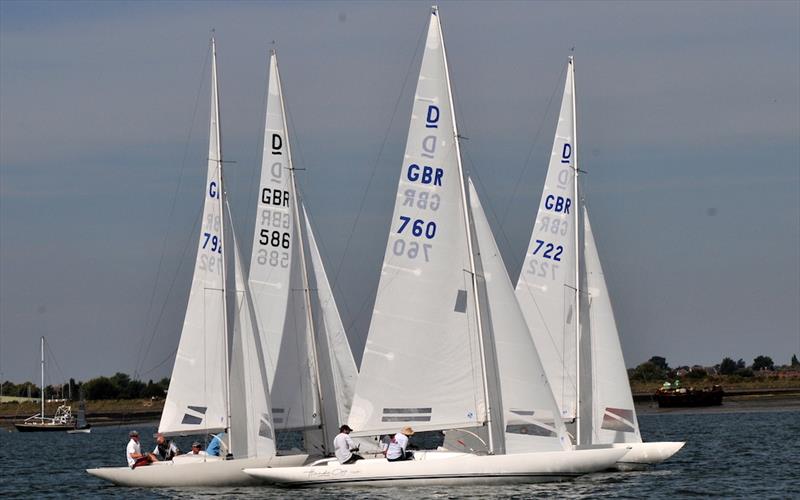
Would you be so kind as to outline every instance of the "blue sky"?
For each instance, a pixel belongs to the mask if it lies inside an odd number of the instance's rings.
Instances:
[[[300,179],[357,360],[363,350],[400,168],[428,3],[296,2],[0,2],[0,370],[4,379],[38,379],[38,337],[45,334],[57,360],[50,381],[140,370],[149,379],[169,374],[190,282],[194,223],[202,202],[208,111],[208,37],[216,29],[221,71],[223,142],[230,194],[240,236],[252,231],[269,47],[275,39],[291,123],[295,162],[304,169]],[[476,178],[512,279],[516,280],[542,188],[566,59],[575,46],[580,148],[586,193],[629,367],[658,354],[675,364],[713,364],[726,355],[749,360],[763,353],[784,364],[800,347],[800,5],[796,2],[443,2],[441,11],[464,147],[465,164]],[[143,358],[142,351],[152,334],[153,346]]]

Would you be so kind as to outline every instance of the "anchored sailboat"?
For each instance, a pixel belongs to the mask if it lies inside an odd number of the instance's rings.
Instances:
[[[303,463],[308,456],[302,454],[276,458],[263,349],[264,340],[256,325],[232,227],[223,181],[219,97],[215,43],[212,38],[212,91],[207,178],[204,189],[204,207],[193,276],[184,322],[166,401],[158,430],[165,435],[206,434],[226,431],[228,457],[181,455],[172,460],[134,469],[125,467],[89,469],[90,474],[125,486],[222,486],[256,484],[256,480],[240,471],[243,467],[295,465]],[[234,257],[235,308],[232,366],[228,362],[228,339],[227,254],[232,248]]]
[[[249,282],[255,313],[255,322],[263,336],[273,418],[276,431],[302,431],[304,450],[311,455],[328,456],[332,454],[330,447],[340,424],[345,421],[350,410],[357,374],[356,367],[304,204],[297,190],[277,57],[274,49],[270,56],[269,84],[265,122],[264,144],[254,236],[250,263]]]
[[[84,422],[78,422],[72,414],[70,405],[60,405],[52,417],[46,417],[45,412],[45,338],[42,336],[40,340],[41,352],[41,375],[40,398],[41,408],[40,413],[27,418],[23,422],[19,422],[14,424],[17,431],[22,432],[49,432],[47,431],[74,432],[79,431],[83,433],[90,432],[90,427]]]
[[[572,451],[541,367],[508,278],[474,192],[470,196],[462,167],[448,71],[437,7],[433,8],[412,111],[404,161],[373,316],[348,424],[359,437],[396,432],[409,424],[417,430],[465,431],[477,437],[483,448],[462,451],[444,450],[415,452],[414,460],[389,464],[384,458],[360,460],[348,466],[333,460],[322,460],[305,467],[245,469],[246,473],[276,483],[293,486],[340,484],[475,484],[563,480],[611,466],[626,450],[598,450]]]
[[[563,419],[568,422],[577,447],[605,445],[631,448],[616,467],[623,469],[659,463],[677,452],[685,444],[676,442],[642,443],[612,308],[584,201],[578,190],[578,177],[574,69],[574,61],[570,56],[556,132],[543,192],[528,249],[516,287],[516,295],[541,358]]]

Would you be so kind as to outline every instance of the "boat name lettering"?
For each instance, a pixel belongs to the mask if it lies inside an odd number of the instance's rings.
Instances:
[[[263,188],[261,198],[262,203],[275,206],[289,206],[289,192],[281,189]]]
[[[442,179],[445,171],[441,168],[435,168],[425,165],[421,167],[415,163],[408,166],[407,173],[407,179],[412,182],[418,181],[423,184],[432,184],[436,186],[442,186]]]
[[[257,261],[258,264],[263,265],[269,263],[270,266],[275,267],[279,266],[283,268],[287,268],[289,263],[289,253],[284,251],[272,250],[268,251],[262,248],[258,250]]]
[[[436,223],[432,221],[426,222],[420,219],[415,219],[411,225],[411,232],[413,236],[419,237],[423,235],[428,239],[433,239],[436,233],[437,228]],[[400,216],[401,224],[397,232],[398,234],[402,233],[412,220],[411,217],[404,216]]]
[[[219,198],[219,193],[218,186],[216,181],[211,181],[209,185],[209,196],[212,198]]]
[[[557,196],[550,194],[545,197],[544,205],[546,209],[556,211],[554,212],[560,213],[569,214],[569,209],[571,205],[571,201],[570,198],[566,198],[561,196]]]
[[[259,244],[264,245],[288,249],[290,245],[290,238],[291,236],[289,232],[271,231],[267,229],[262,229],[260,232]]]
[[[429,105],[427,110],[426,123],[426,128],[438,128],[438,122],[440,113],[438,107],[434,105]]]
[[[550,279],[555,281],[557,271],[559,267],[557,264],[549,262],[540,262],[536,259],[530,259],[529,262],[527,273],[533,276],[544,278],[550,274]]]
[[[411,259],[416,259],[421,255],[426,263],[430,261],[430,257],[429,253],[432,247],[432,245],[428,243],[419,244],[417,241],[411,241],[407,242],[401,238],[397,238],[392,246],[393,254],[399,256],[405,256]],[[421,247],[422,252],[419,251]]]
[[[425,137],[422,141],[422,148],[423,152],[419,154],[423,157],[433,159],[434,157],[436,146],[436,135],[430,135]]]
[[[572,155],[572,148],[570,143],[564,143],[562,150],[561,159],[561,163],[570,163]]]
[[[222,253],[222,248],[221,239],[216,235],[206,232],[203,233],[204,239],[202,244],[202,248],[205,249],[210,245],[210,250],[213,252]]]
[[[272,155],[280,155],[283,153],[280,151],[282,148],[282,137],[276,133],[272,133],[272,139],[271,143],[272,147]]]
[[[546,242],[543,240],[537,239],[536,242],[538,244],[531,254],[536,255],[544,246],[544,250],[541,255],[542,257],[547,259],[551,259],[555,261],[561,261],[561,256],[563,252],[563,246],[559,245],[557,246],[552,243]]]
[[[433,211],[437,211],[440,205],[440,196],[435,193],[430,193],[427,191],[420,191],[418,192],[413,189],[409,188],[404,191],[404,196],[405,196],[402,207],[415,207],[424,210],[429,209]]]
[[[558,234],[565,236],[567,233],[569,225],[569,221],[568,220],[555,217],[551,219],[550,217],[542,217],[540,221],[539,232],[549,232],[553,234]]]
[[[279,210],[264,209],[261,213],[261,225],[268,227],[281,227],[285,229],[289,229],[291,220],[289,213]]]
[[[198,260],[198,266],[200,270],[212,272],[217,272],[217,269],[215,269],[217,263],[221,261],[221,257],[219,261],[215,255],[211,255],[201,254]]]

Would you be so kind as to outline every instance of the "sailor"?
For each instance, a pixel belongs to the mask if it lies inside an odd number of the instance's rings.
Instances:
[[[222,449],[224,446],[224,439],[226,435],[225,431],[213,436],[207,448],[207,454],[213,456],[222,456]]]
[[[351,464],[359,460],[364,458],[358,454],[353,452],[359,450],[359,444],[358,446],[348,434],[353,431],[347,424],[340,426],[340,432],[335,438],[333,442],[336,457],[341,465]]]
[[[189,452],[193,455],[206,455],[206,451],[202,451],[202,446],[200,442],[196,441],[194,441],[191,446],[191,452]]]
[[[126,457],[128,465],[133,469],[139,466],[144,466],[158,460],[152,453],[142,454],[139,439],[139,433],[135,429],[129,432],[130,440],[127,445],[126,450]]]
[[[156,439],[156,446],[153,453],[159,461],[169,461],[173,459],[173,457],[181,453],[178,447],[171,440],[167,440],[162,433],[158,433]]]
[[[387,460],[390,462],[413,460],[414,455],[412,451],[407,451],[409,439],[409,437],[414,435],[414,430],[410,427],[404,427],[401,432],[395,434],[388,448],[386,455]]]

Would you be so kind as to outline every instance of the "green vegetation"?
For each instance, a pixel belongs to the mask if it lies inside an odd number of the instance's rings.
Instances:
[[[70,393],[73,399],[78,399],[81,392],[86,400],[118,400],[163,398],[169,385],[169,379],[165,378],[157,382],[150,380],[146,383],[142,381],[132,379],[129,375],[119,372],[110,377],[103,376],[94,378],[84,382],[77,382],[71,378],[68,384],[45,387],[45,391],[47,399],[66,399]],[[2,385],[2,396],[25,398],[29,396],[38,399],[40,395],[40,388],[32,382],[27,382],[16,384],[6,380]]]
[[[681,366],[673,369],[667,364],[666,359],[660,356],[653,356],[647,361],[628,371],[633,392],[651,392],[658,388],[665,381],[681,380],[683,385],[705,387],[703,386],[721,385],[729,389],[787,388],[800,387],[800,361],[793,354],[789,365],[777,366],[769,356],[758,355],[753,361],[752,365],[747,366],[744,360],[735,361],[730,357],[725,356],[719,364],[712,366]]]

